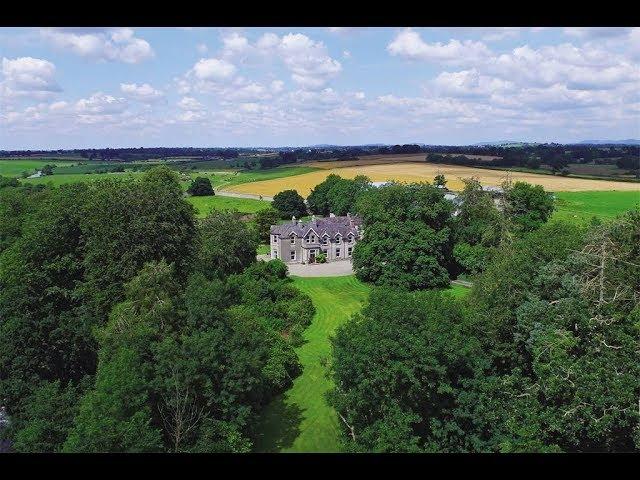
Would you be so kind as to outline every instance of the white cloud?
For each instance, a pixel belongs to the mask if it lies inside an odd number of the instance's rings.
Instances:
[[[49,97],[53,94],[62,90],[55,80],[55,76],[56,68],[54,64],[46,60],[30,57],[22,57],[11,59],[2,57],[2,69],[3,79],[0,83],[0,95],[6,100],[15,97],[30,97],[43,99]]]
[[[480,74],[476,69],[455,72],[442,72],[433,80],[432,84],[438,93],[445,96],[460,97],[489,97],[495,93],[504,92],[513,88],[512,83],[498,78],[494,78]]]
[[[136,100],[146,103],[150,103],[155,102],[163,98],[164,96],[163,92],[154,88],[147,83],[139,85],[134,83],[132,84],[128,84],[120,83],[120,90],[126,95]]]
[[[326,84],[328,80],[332,78],[340,72],[342,68],[340,62],[331,58],[328,54],[326,47],[322,42],[315,42],[305,35],[301,34],[290,34],[283,36],[278,47],[282,60],[292,73],[292,80],[304,88],[312,89],[316,89],[320,88]]]
[[[272,91],[275,93],[279,93],[283,90],[284,86],[284,82],[280,80],[276,80],[272,81],[270,86]]]
[[[461,41],[454,39],[445,44],[440,42],[430,44],[423,41],[420,35],[409,27],[398,34],[392,42],[388,44],[387,50],[391,55],[398,56],[412,60],[447,62],[454,64],[475,63],[481,62],[485,58],[490,56],[491,52],[486,45],[481,42],[476,42],[469,40]]]
[[[201,110],[205,107],[193,97],[184,97],[177,103],[178,107],[184,110],[188,110],[195,111]]]
[[[201,43],[197,45],[196,48],[198,52],[199,53],[203,55],[207,53],[208,52],[208,48],[206,44]]]
[[[70,51],[80,56],[97,60],[116,61],[133,64],[137,64],[154,56],[154,52],[149,43],[145,40],[135,37],[133,29],[127,28],[45,28],[40,31],[42,38],[59,48]]]
[[[258,40],[256,44],[256,48],[263,50],[267,50],[275,48],[279,44],[280,40],[276,34],[272,33],[264,33]]]
[[[223,44],[223,49],[224,53],[228,55],[232,55],[245,52],[250,49],[250,45],[248,39],[237,32],[232,32],[222,38]]]
[[[105,94],[101,92],[97,92],[88,98],[77,101],[74,107],[79,115],[90,115],[113,114],[121,113],[127,108],[127,101],[123,98],[118,98]]]
[[[188,110],[184,112],[179,114],[178,114],[177,118],[179,121],[187,123],[200,121],[206,118],[206,113],[202,111],[196,111]]]
[[[351,58],[351,54],[350,51],[346,50],[344,50],[343,53],[343,58],[347,59]]]
[[[193,73],[197,79],[205,81],[213,81],[215,82],[227,80],[233,77],[236,71],[236,67],[231,63],[223,59],[209,58],[207,59],[200,59],[194,66],[192,70]]]

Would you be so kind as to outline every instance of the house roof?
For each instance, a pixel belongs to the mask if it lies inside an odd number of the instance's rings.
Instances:
[[[280,225],[271,226],[270,234],[287,237],[293,233],[299,237],[304,237],[311,231],[316,233],[320,238],[326,234],[333,239],[339,233],[342,237],[347,236],[351,233],[355,236],[359,235],[358,229],[362,223],[361,219],[356,216],[334,216],[312,220],[308,222],[297,222],[293,221]]]

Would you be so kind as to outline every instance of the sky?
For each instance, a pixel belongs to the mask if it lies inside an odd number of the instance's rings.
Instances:
[[[415,143],[461,145],[487,141],[576,142],[584,140],[640,138],[640,28],[535,28],[531,27],[365,28],[328,27],[300,28],[0,28],[0,150],[170,146],[219,147],[298,146],[324,144]]]

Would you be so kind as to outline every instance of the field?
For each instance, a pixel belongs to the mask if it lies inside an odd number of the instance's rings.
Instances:
[[[358,311],[366,300],[370,287],[358,281],[354,275],[341,277],[308,278],[294,277],[294,285],[311,297],[316,308],[316,314],[312,324],[305,332],[304,337],[307,342],[296,350],[303,368],[303,373],[294,382],[292,388],[276,399],[267,407],[259,425],[260,434],[255,449],[261,452],[340,452],[340,421],[335,412],[326,402],[324,394],[332,388],[332,381],[326,376],[328,369],[321,363],[331,355],[330,340],[338,326],[349,320],[352,314]],[[454,284],[448,291],[457,297],[466,295],[469,289]]]
[[[632,191],[607,191],[573,192],[557,192],[556,210],[553,216],[555,218],[577,221],[588,221],[594,216],[604,219],[611,218],[635,207],[640,207],[640,189],[634,192]]]
[[[370,165],[403,163],[408,162],[424,162],[426,157],[425,153],[417,154],[382,155],[371,155],[365,156],[357,160],[347,160],[341,161],[335,160],[319,161],[308,163],[309,166],[325,169],[329,169],[346,167]],[[501,157],[482,155],[465,155],[469,158],[481,159],[486,161],[496,159]],[[441,155],[449,156],[454,154],[445,153]]]
[[[21,182],[35,184],[49,184],[54,186],[58,186],[64,184],[95,181],[96,180],[110,178],[132,178],[142,174],[142,172],[125,172],[121,173],[89,174],[68,174],[52,175],[29,179],[20,179]]]
[[[438,173],[444,174],[448,182],[447,186],[453,190],[461,190],[463,186],[461,179],[475,176],[485,185],[500,185],[507,176],[507,171],[483,169],[461,166],[440,165],[424,163],[396,162],[397,163],[371,164],[356,166],[343,166],[339,168],[325,168],[292,177],[284,177],[222,187],[230,191],[268,196],[272,196],[285,189],[295,189],[303,196],[307,197],[313,187],[324,180],[329,174],[334,173],[346,178],[353,178],[358,175],[367,175],[372,181],[383,181],[394,180],[408,182],[432,181]],[[640,183],[608,181],[516,172],[508,172],[512,180],[521,180],[534,184],[538,184],[550,191],[600,191],[607,190],[640,191]],[[331,162],[338,164],[344,164],[349,162]],[[317,162],[312,165],[319,165],[323,162]]]
[[[196,207],[198,217],[203,217],[214,210],[234,209],[242,213],[254,213],[262,209],[269,207],[270,203],[266,201],[221,196],[217,195],[214,196],[193,196],[187,197],[187,201]]]
[[[35,173],[36,170],[41,168],[47,164],[54,164],[60,166],[70,166],[75,164],[76,162],[68,160],[48,159],[37,160],[33,159],[0,159],[0,176],[19,177],[24,171],[29,172],[29,174]]]

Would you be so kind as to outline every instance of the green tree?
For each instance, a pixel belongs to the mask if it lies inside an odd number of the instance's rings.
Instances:
[[[190,195],[197,196],[210,196],[215,194],[213,188],[209,179],[205,177],[196,177],[192,182],[189,187],[187,191]]]
[[[349,450],[372,452],[419,452],[452,451],[451,444],[465,434],[452,414],[463,378],[470,378],[473,373],[472,362],[479,352],[477,343],[465,335],[465,316],[463,306],[450,295],[437,292],[406,293],[386,288],[377,288],[372,291],[367,306],[339,329],[333,342],[333,355],[332,372],[336,388],[330,393],[330,401],[342,419],[345,442]]]
[[[200,239],[196,270],[208,278],[223,277],[235,273],[239,273],[248,265],[256,261],[257,242],[256,233],[241,220],[241,213],[233,211],[213,211],[202,221],[200,227]]]
[[[502,217],[489,193],[483,190],[482,186],[476,178],[463,179],[465,186],[458,198],[459,202],[458,212],[454,224],[454,244],[453,255],[463,272],[467,273],[476,274],[480,272],[487,266],[494,248],[499,245],[501,239]]]
[[[391,285],[414,289],[448,286],[449,278],[447,268],[450,255],[451,214],[453,209],[451,202],[446,201],[442,192],[434,186],[427,184],[394,184],[364,192],[359,198],[356,207],[363,220],[364,235],[354,249],[353,258],[354,269],[359,279],[379,285]]]
[[[434,185],[440,187],[446,187],[447,180],[443,174],[439,174],[434,177]]]
[[[269,243],[270,239],[270,227],[277,224],[280,219],[280,212],[273,208],[268,208],[257,211],[255,219],[254,218],[256,231],[259,241],[265,243]]]
[[[514,223],[518,231],[523,232],[528,232],[538,228],[549,219],[554,209],[554,199],[552,194],[544,190],[542,186],[538,185],[533,185],[523,182],[518,181],[505,189],[505,213]]]
[[[307,209],[302,196],[300,196],[296,190],[285,190],[280,192],[273,197],[272,207],[279,211],[282,219],[289,219],[295,216],[299,218],[307,214]]]
[[[334,174],[330,174],[325,179],[325,180],[314,187],[307,199],[310,211],[315,214],[325,216],[330,213],[331,206],[329,200],[328,194],[331,187],[341,180],[341,176]]]

